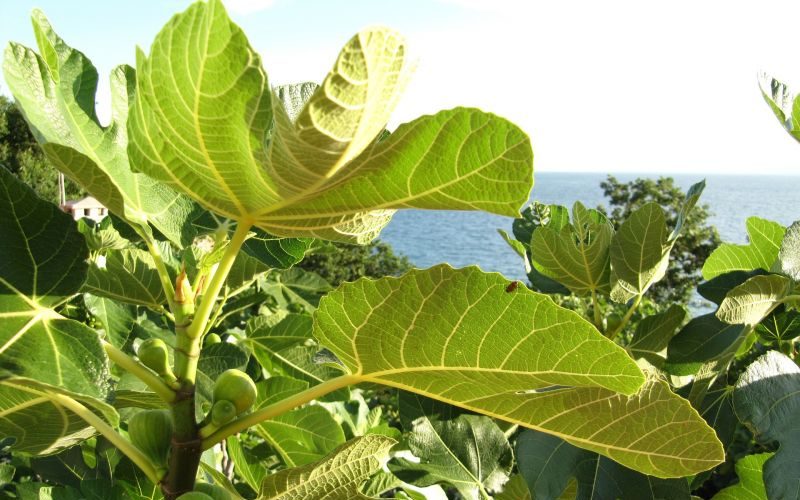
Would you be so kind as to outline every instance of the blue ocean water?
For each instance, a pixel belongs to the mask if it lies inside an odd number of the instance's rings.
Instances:
[[[512,218],[477,212],[402,210],[398,212],[380,237],[392,245],[397,252],[407,255],[415,266],[422,268],[445,262],[457,268],[474,264],[486,271],[498,271],[510,279],[525,279],[523,262],[508,246],[497,232],[498,227],[510,232]],[[738,176],[671,175],[684,190],[694,183],[706,178],[706,187],[700,202],[709,204],[713,215],[711,220],[725,242],[746,243],[745,219],[754,215],[787,225],[800,218],[800,176]],[[606,178],[604,173],[537,173],[531,199],[546,203],[554,203],[571,207],[575,201],[580,201],[589,208],[606,203],[599,183]],[[641,177],[657,178],[657,174],[614,174],[621,182]]]

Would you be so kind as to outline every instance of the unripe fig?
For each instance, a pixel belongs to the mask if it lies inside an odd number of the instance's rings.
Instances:
[[[239,412],[236,407],[231,401],[225,400],[219,400],[214,403],[211,412],[211,421],[212,425],[219,427],[233,420]]]
[[[166,467],[168,454],[173,431],[173,422],[169,410],[153,409],[155,410],[144,410],[137,413],[128,421],[128,432],[131,442],[146,455],[159,467]]]
[[[150,338],[143,341],[140,345],[137,352],[139,359],[144,365],[161,375],[167,372],[171,372],[169,365],[168,347],[163,340],[156,338]]]
[[[194,491],[196,492],[200,492],[209,496],[214,500],[232,500],[232,497],[230,493],[222,487],[214,484],[198,482],[196,483]]]
[[[196,491],[191,491],[193,492],[188,492],[183,494],[176,499],[178,500],[214,500],[214,498],[204,493]]]
[[[256,385],[248,375],[240,370],[234,369],[229,369],[221,374],[216,381],[213,390],[213,402],[224,400],[232,402],[236,408],[236,413],[239,414],[249,409],[255,401],[257,392]]]
[[[207,346],[216,344],[221,343],[222,339],[221,338],[218,334],[214,333],[209,333],[205,338],[204,342],[204,346]]]

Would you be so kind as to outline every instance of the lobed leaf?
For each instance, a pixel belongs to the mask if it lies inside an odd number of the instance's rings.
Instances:
[[[5,52],[4,73],[8,85],[42,149],[52,164],[77,182],[111,211],[130,222],[145,227],[148,222],[176,243],[188,244],[193,236],[189,222],[196,208],[190,200],[148,177],[131,171],[126,150],[128,140],[126,125],[129,104],[134,98],[135,71],[127,66],[118,66],[111,73],[112,113],[111,124],[105,127],[100,124],[95,112],[95,96],[98,79],[97,71],[85,55],[69,46],[56,34],[43,14],[36,9],[32,16],[34,31],[41,55],[26,47],[11,42]]]
[[[614,233],[613,226],[604,216],[595,210],[586,209],[580,202],[576,202],[573,208],[573,222],[562,226],[546,224],[539,227],[533,233],[531,243],[531,259],[535,268],[544,275],[566,286],[571,292],[579,295],[599,291],[608,292],[609,280],[609,250]]]
[[[773,455],[772,453],[763,453],[759,454],[744,456],[736,462],[735,469],[740,483],[725,488],[719,491],[713,498],[713,500],[761,500],[767,497],[767,492],[765,486],[762,470],[766,461],[770,459]]]
[[[496,116],[473,109],[456,109],[421,118],[400,127],[384,141],[379,139],[410,74],[402,38],[391,30],[376,27],[359,33],[345,45],[332,71],[309,98],[309,86],[296,91],[278,90],[281,99],[270,90],[259,56],[253,51],[240,28],[232,23],[219,0],[196,4],[174,17],[157,36],[148,57],[139,51],[136,108],[129,122],[130,156],[139,169],[189,195],[204,206],[228,218],[250,223],[277,236],[315,237],[364,243],[374,238],[398,208],[485,210],[514,216],[530,190],[532,154],[528,137],[515,126]],[[308,96],[308,101],[297,114],[300,101]]]
[[[714,250],[703,265],[702,273],[704,279],[709,280],[726,273],[734,271],[750,271],[756,269],[770,271],[778,256],[780,246],[786,230],[780,224],[756,217],[749,217],[746,222],[749,243],[745,245],[740,245],[724,243]]]
[[[501,429],[488,417],[472,415],[463,415],[451,420],[431,420],[424,416],[415,421],[412,429],[405,439],[411,451],[419,462],[401,458],[389,462],[389,469],[402,481],[421,487],[442,483],[455,487],[465,500],[478,500],[486,498],[487,491],[499,491],[507,480],[513,465],[512,449]]]

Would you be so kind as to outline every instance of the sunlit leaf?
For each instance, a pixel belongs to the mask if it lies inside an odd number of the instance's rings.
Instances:
[[[404,40],[395,32],[381,27],[364,30],[347,42],[331,72],[292,120],[309,88],[280,99],[272,92],[259,58],[238,26],[230,21],[220,0],[195,4],[177,16],[157,35],[148,56],[139,51],[136,107],[129,122],[131,157],[138,169],[190,196],[205,207],[228,218],[251,223],[273,235],[364,242],[374,239],[397,208],[484,210],[505,215],[517,215],[518,207],[527,199],[531,185],[532,155],[528,136],[507,121],[479,110],[460,108],[422,117],[400,127],[386,139],[378,141],[410,75]]]
[[[51,163],[76,181],[111,211],[133,223],[142,224],[151,223],[162,233],[177,243],[189,244],[193,235],[188,222],[196,208],[190,200],[142,174],[135,174],[131,171],[126,150],[128,140],[126,124],[129,103],[134,99],[135,71],[127,66],[118,66],[111,73],[112,121],[105,127],[100,124],[95,111],[95,97],[98,80],[97,71],[86,56],[68,46],[53,30],[43,14],[37,10],[32,15],[34,31],[41,55],[25,47],[12,42],[5,51],[4,72],[6,81],[34,134]]]
[[[315,315],[315,336],[341,360],[349,371],[348,380],[379,383],[411,391],[483,414],[557,435],[578,446],[596,451],[633,468],[669,478],[708,469],[722,459],[721,449],[712,431],[686,402],[660,383],[649,384],[639,392],[645,378],[628,355],[575,313],[556,306],[548,297],[520,288],[507,292],[508,282],[498,274],[486,274],[475,268],[455,270],[445,265],[422,271],[412,271],[402,277],[360,281],[343,285],[325,297]],[[638,420],[643,408],[648,408],[648,419]],[[654,427],[663,429],[656,436]]]
[[[760,276],[755,276],[749,279],[729,292],[717,311],[716,316],[721,320],[730,324],[756,325],[773,310],[790,291],[792,284],[791,280],[783,276],[772,274]]]
[[[767,497],[762,470],[766,461],[774,455],[770,453],[760,453],[762,454],[750,455],[741,458],[735,465],[736,473],[739,479],[739,483],[723,489],[714,496],[712,500],[762,500]]]
[[[735,271],[750,271],[754,269],[761,269],[765,271],[770,271],[777,258],[785,230],[780,224],[756,217],[749,217],[746,222],[749,244],[743,245],[724,243],[715,249],[705,262],[702,270],[703,278],[709,280],[723,274]]]

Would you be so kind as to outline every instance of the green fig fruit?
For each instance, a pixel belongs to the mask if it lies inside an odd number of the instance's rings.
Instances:
[[[128,434],[131,442],[159,467],[166,467],[173,430],[173,422],[169,410],[153,409],[155,410],[144,410],[134,414],[128,423]]]
[[[237,415],[247,410],[254,404],[257,393],[256,385],[246,373],[240,370],[234,369],[229,369],[221,374],[216,381],[213,390],[213,400],[215,403],[222,400],[226,400],[231,402],[235,405]]]

